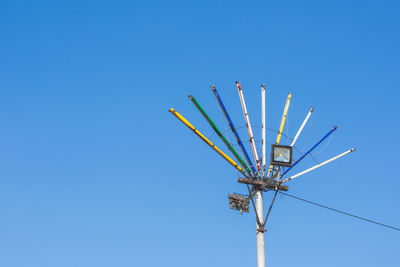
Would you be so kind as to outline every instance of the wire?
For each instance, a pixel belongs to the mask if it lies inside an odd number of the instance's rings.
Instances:
[[[229,123],[225,120],[224,115],[224,113],[221,107],[218,103],[218,100],[216,104],[217,106],[217,108],[220,112],[221,120],[223,121],[224,129],[222,132],[227,138],[230,144],[232,145],[233,142],[231,141],[232,139],[231,132],[229,128],[230,128]]]
[[[312,153],[309,153],[310,156],[316,164],[318,164],[321,162],[318,162],[315,158]],[[294,146],[292,147],[300,154],[301,157],[303,154],[296,146]]]
[[[326,143],[324,147],[315,153],[314,154],[314,155],[318,155],[319,154],[326,149],[326,148],[330,143],[333,137],[332,134]]]
[[[308,129],[305,140],[303,148],[300,150],[302,151],[304,150],[308,141],[312,127],[313,123],[313,116],[311,116],[310,119],[310,121]]]
[[[355,218],[362,220],[379,225],[385,227],[395,230],[400,231],[400,228],[399,228],[381,223],[368,219],[352,214],[342,211],[332,208],[326,206],[310,201],[306,200],[302,198],[285,193],[279,191],[279,193],[296,199],[314,205],[339,213]]]
[[[289,119],[287,116],[286,121],[286,135],[289,136],[289,127],[290,127],[289,123]],[[288,139],[286,139],[287,145],[289,145],[290,144]]]

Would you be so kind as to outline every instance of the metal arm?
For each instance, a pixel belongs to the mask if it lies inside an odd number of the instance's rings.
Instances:
[[[240,172],[247,177],[246,172],[235,162],[227,155],[223,152],[210,141],[202,134],[191,124],[185,118],[172,108],[170,108],[169,111],[172,114],[188,127],[190,129],[206,143],[228,162],[236,169]]]
[[[253,134],[249,118],[247,111],[243,94],[240,83],[236,81],[236,85],[237,87],[240,100],[245,121],[248,132],[253,154],[256,164],[258,171],[261,171],[260,164],[258,157],[258,154],[256,148]]]
[[[261,136],[262,136],[261,140],[262,144],[262,163],[261,178],[265,179],[266,163],[266,131],[265,104],[265,84],[262,84],[261,87],[261,114],[262,124],[262,128],[261,132],[262,132]]]
[[[247,171],[249,175],[251,175],[251,171],[243,160],[221,132],[216,125],[211,119],[200,105],[196,99],[191,95],[189,95],[189,98],[192,102],[197,108],[207,121],[217,134],[222,140],[227,147],[232,153],[239,162],[243,168]]]
[[[238,144],[242,151],[245,156],[245,158],[247,162],[254,174],[258,173],[257,172],[246,150],[232,121],[226,109],[218,92],[214,85],[212,85],[211,88],[223,112],[236,139]]]
[[[296,142],[298,138],[304,127],[311,115],[314,110],[314,107],[312,107],[308,113],[306,117],[296,134],[290,145],[290,146],[294,146],[294,145]]]
[[[281,137],[285,122],[287,115],[287,114],[291,99],[291,93],[289,93],[287,98],[283,114],[281,121],[281,122],[277,138],[276,143],[277,146],[280,143]],[[270,165],[269,168],[268,172],[266,177],[268,178],[273,168],[273,165]],[[271,182],[271,180],[268,181]]]
[[[316,165],[312,167],[297,174],[283,180],[281,183],[282,184],[300,176],[309,172],[320,167],[329,163],[350,153],[356,150],[357,149],[353,148],[349,150],[328,160],[322,163]]]
[[[313,150],[323,141],[330,135],[335,131],[336,131],[338,127],[336,126],[335,126],[319,141],[310,149],[304,154],[295,162],[279,177],[282,177],[295,166],[303,159],[309,154],[310,154],[312,150]]]

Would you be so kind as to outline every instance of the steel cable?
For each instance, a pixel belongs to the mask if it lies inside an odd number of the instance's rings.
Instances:
[[[314,202],[292,195],[278,191],[280,192],[277,192],[283,195],[288,196],[301,201],[317,206],[339,213],[355,218],[368,222],[379,225],[385,227],[395,230],[400,231],[400,228],[399,228],[385,224],[375,221],[365,218],[349,213],[336,209],[328,207],[324,205]]]

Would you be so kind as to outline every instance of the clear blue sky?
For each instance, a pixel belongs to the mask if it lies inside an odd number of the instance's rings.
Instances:
[[[400,226],[399,201],[399,132],[400,4],[396,1],[177,1],[1,1],[0,13],[0,266],[19,267],[186,266],[256,266],[254,213],[241,215],[228,208],[227,194],[231,192],[245,193],[245,187],[236,183],[238,173],[169,113],[168,109],[173,106],[208,136],[213,132],[186,96],[192,93],[221,128],[226,128],[209,85],[216,84],[237,126],[244,126],[234,80],[242,82],[252,124],[260,125],[260,83],[267,83],[267,127],[278,129],[287,92],[293,93],[286,132],[293,136],[310,107],[316,107],[312,120],[299,140],[299,148],[311,146],[335,124],[340,126],[328,146],[315,157],[321,162],[354,146],[357,152],[289,183],[290,193],[340,209],[396,226]],[[399,266],[400,233],[356,220],[285,197],[278,197],[267,226],[266,241],[268,266]],[[309,160],[298,165],[293,173],[303,170],[314,163]],[[213,137],[213,141],[226,151],[220,141]],[[269,143],[276,137],[268,132]],[[259,128],[255,128],[256,138],[260,136]]]

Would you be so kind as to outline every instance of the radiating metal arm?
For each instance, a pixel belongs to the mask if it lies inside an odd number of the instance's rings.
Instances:
[[[247,171],[249,175],[251,175],[251,171],[243,160],[221,132],[216,125],[211,119],[200,105],[196,99],[191,95],[189,95],[189,98],[192,102],[197,108],[217,134],[239,162],[243,168]]]
[[[240,83],[236,81],[236,85],[237,87],[240,100],[245,121],[248,132],[253,154],[256,164],[258,171],[262,170],[261,169],[260,164],[258,157],[258,154],[256,148],[253,134],[249,118],[245,102],[243,94]]]
[[[262,132],[261,136],[262,136],[261,140],[262,144],[262,161],[261,178],[265,179],[266,163],[266,131],[265,104],[265,84],[262,84],[261,87],[261,112],[262,128],[261,132]]]
[[[275,145],[279,145],[285,122],[287,115],[287,114],[291,99],[291,93],[289,93],[287,98],[283,114],[281,121],[281,122],[278,134]],[[268,178],[273,168],[273,165],[270,165],[269,168],[268,172],[266,177]]]
[[[172,108],[170,108],[169,111],[172,114],[188,127],[190,129],[206,143],[228,162],[236,169],[240,172],[247,177],[246,172],[235,162],[227,155],[223,152],[210,141],[202,134],[191,124],[185,118]]]
[[[286,170],[283,173],[280,177],[282,177],[295,166],[303,159],[309,154],[323,141],[330,135],[335,131],[336,131],[338,127],[336,126],[335,126],[319,141],[310,149],[304,154],[295,162]]]
[[[312,167],[297,174],[283,180],[282,180],[281,184],[282,184],[300,176],[309,172],[320,167],[329,163],[350,153],[356,150],[357,149],[353,148],[349,150],[328,160],[327,160],[324,162],[316,165]]]
[[[214,85],[212,85],[211,88],[217,100],[219,105],[221,108],[236,139],[238,144],[242,151],[245,156],[245,158],[247,162],[254,174],[258,173],[257,172],[251,160],[247,151],[244,146],[234,125],[226,109],[218,92]]]
[[[284,126],[288,111],[290,103],[291,97],[291,93],[289,93],[287,99],[284,110],[284,112],[282,117],[280,126],[276,142],[276,144],[279,144],[281,139],[282,134]]]
[[[304,127],[311,115],[314,110],[314,107],[312,107],[308,113],[306,117],[296,134],[290,145],[290,146],[294,146],[294,145],[296,142],[298,138]]]

